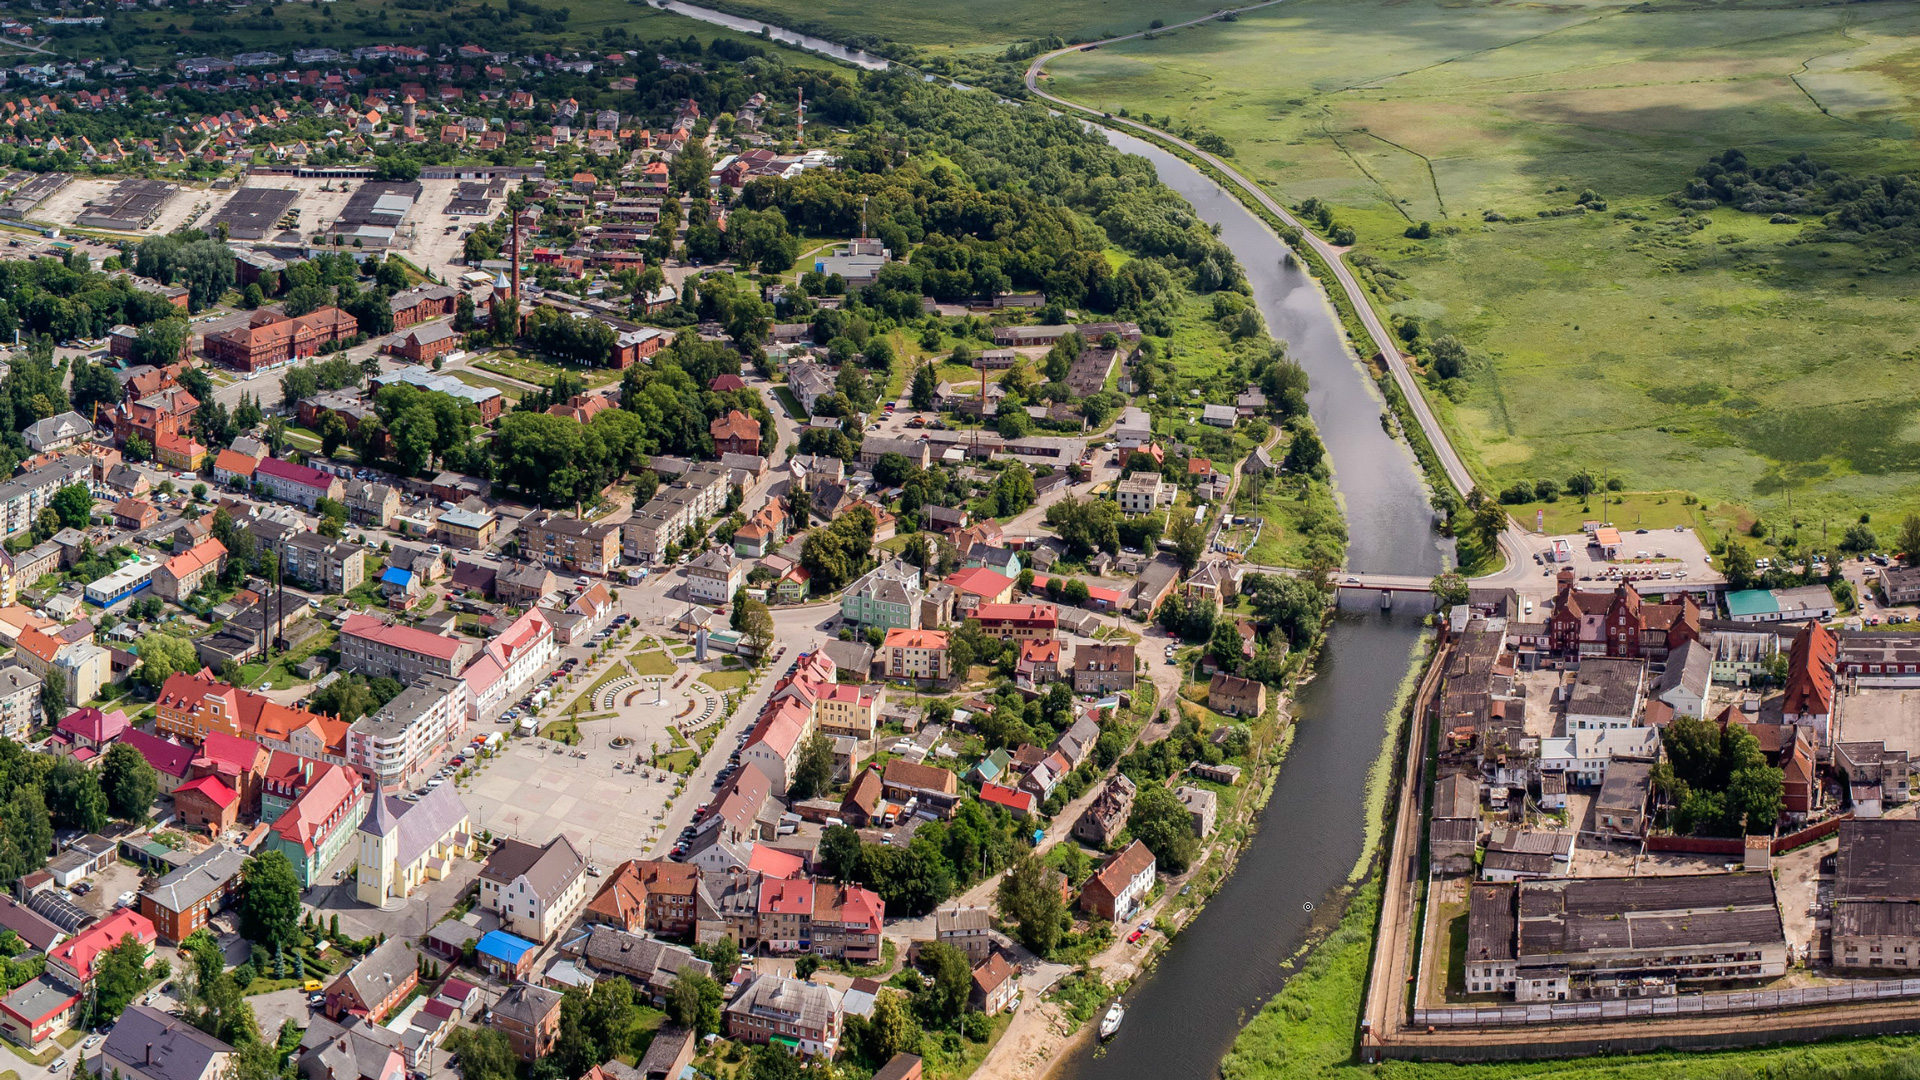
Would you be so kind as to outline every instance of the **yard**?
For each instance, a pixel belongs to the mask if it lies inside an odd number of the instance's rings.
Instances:
[[[1321,198],[1360,238],[1355,256],[1386,314],[1418,323],[1423,339],[1455,334],[1470,355],[1462,377],[1427,394],[1469,465],[1489,488],[1588,470],[1641,490],[1675,489],[1699,494],[1713,518],[1784,515],[1788,497],[1802,520],[1846,520],[1865,508],[1885,522],[1920,506],[1920,440],[1910,424],[1920,393],[1903,369],[1914,335],[1915,261],[1842,243],[1806,243],[1805,227],[1722,208],[1686,219],[1669,199],[1713,153],[1736,146],[1763,165],[1800,151],[1853,176],[1920,168],[1920,151],[1904,136],[1920,101],[1920,5],[1889,3],[1864,22],[1845,9],[1656,7],[1617,0],[1555,7],[1300,0],[1217,23],[1058,58],[1051,90],[1098,107],[1224,138],[1238,167],[1290,205]],[[1427,241],[1401,235],[1423,220],[1434,228]],[[1596,213],[1574,204],[1587,191],[1606,207]]]

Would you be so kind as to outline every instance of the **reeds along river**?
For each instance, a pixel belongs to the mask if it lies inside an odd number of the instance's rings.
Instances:
[[[1073,1080],[1207,1080],[1217,1075],[1219,1062],[1246,1021],[1278,991],[1285,977],[1279,965],[1298,950],[1315,921],[1313,911],[1346,883],[1364,844],[1368,771],[1381,750],[1387,720],[1420,633],[1426,606],[1419,597],[1402,597],[1398,610],[1382,613],[1370,593],[1348,602],[1332,623],[1316,673],[1296,699],[1297,730],[1255,838],[1232,875],[1129,997],[1126,1024],[1102,1052],[1086,1049],[1062,1071]],[[1410,452],[1381,428],[1383,404],[1368,374],[1349,351],[1336,316],[1313,277],[1284,263],[1286,248],[1263,223],[1211,179],[1176,156],[1131,136],[1109,130],[1106,137],[1121,150],[1150,159],[1162,181],[1185,197],[1235,251],[1271,331],[1311,376],[1310,410],[1329,453],[1349,529],[1348,569],[1386,573],[1429,574],[1442,570],[1446,550],[1434,531],[1423,479]]]

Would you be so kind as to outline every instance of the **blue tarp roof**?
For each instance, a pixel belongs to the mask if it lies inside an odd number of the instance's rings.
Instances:
[[[413,576],[410,570],[397,567],[389,567],[383,573],[381,579],[383,583],[405,586],[410,584]]]
[[[494,930],[481,937],[475,946],[478,953],[498,959],[510,965],[517,965],[526,954],[538,947],[535,943],[504,931]]]

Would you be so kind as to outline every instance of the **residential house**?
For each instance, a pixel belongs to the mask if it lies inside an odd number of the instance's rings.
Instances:
[[[1260,682],[1223,673],[1214,674],[1210,682],[1207,702],[1209,708],[1226,715],[1236,717],[1256,717],[1264,714],[1266,707],[1266,686]]]
[[[1143,905],[1155,881],[1157,862],[1141,841],[1136,840],[1125,849],[1112,857],[1084,883],[1078,905],[1093,915],[1111,922],[1125,922]]]
[[[964,953],[972,965],[982,963],[996,951],[990,909],[976,906],[956,907],[935,911],[935,939]]]
[[[501,915],[505,928],[518,935],[543,944],[572,920],[587,897],[586,862],[564,833],[540,847],[512,839],[503,839],[490,855],[479,876],[481,905]]]
[[[492,1028],[505,1034],[515,1054],[521,1061],[530,1063],[552,1053],[560,1025],[562,996],[559,992],[526,983],[518,983],[510,987],[490,1011]]]
[[[982,632],[1009,641],[1055,638],[1059,624],[1058,609],[1052,604],[1009,603],[984,603],[973,609],[972,618],[978,620]]]
[[[404,626],[395,625],[365,614],[352,614],[343,625],[339,640],[343,667],[371,676],[390,676],[405,683],[424,675],[437,675],[448,678],[457,677],[472,659],[479,647],[476,643],[442,637]]]
[[[739,990],[724,1011],[727,1036],[746,1044],[761,1045],[776,1043],[790,1046],[800,1054],[830,1059],[836,1054],[843,1027],[842,992],[829,986],[772,975],[756,975]]]
[[[328,1018],[337,1022],[348,1016],[358,1017],[375,1024],[383,1022],[393,1009],[407,999],[418,981],[419,955],[411,941],[397,935],[380,945],[339,976],[326,988],[323,1010]]]
[[[142,1004],[133,1004],[118,1017],[96,1056],[82,1059],[82,1067],[93,1080],[106,1080],[115,1074],[125,1080],[215,1080],[228,1075],[237,1055],[233,1047],[194,1028],[186,1019]]]
[[[973,967],[970,1000],[975,1007],[991,1017],[1006,1009],[1017,999],[1020,984],[1018,967],[1008,961],[1002,953],[996,951]]]
[[[604,575],[617,568],[621,559],[621,526],[585,522],[578,518],[556,515],[546,511],[537,511],[522,521],[520,544],[522,556],[571,572]]]
[[[700,878],[698,868],[665,860],[628,860],[615,869],[601,889],[586,906],[583,917],[588,924],[608,925],[632,933],[645,931],[669,937],[687,937],[693,933],[696,917],[696,899]]]
[[[181,603],[195,592],[211,577],[218,575],[225,564],[226,548],[218,539],[208,537],[181,553],[171,557],[154,572],[153,587],[156,594],[174,603]]]
[[[920,568],[895,557],[873,569],[847,589],[841,602],[841,614],[844,621],[862,627],[877,627],[883,630],[917,629],[920,625],[922,593]]]
[[[170,945],[176,945],[205,925],[234,898],[247,857],[246,852],[219,844],[207,849],[142,892],[139,898],[140,914],[161,940]]]
[[[713,605],[729,604],[746,580],[747,564],[736,557],[732,548],[715,547],[694,558],[686,567],[687,578],[686,591],[690,600]]]
[[[311,511],[322,498],[340,501],[344,486],[338,476],[310,467],[269,457],[258,461],[252,480],[255,485],[263,487],[268,495]]]
[[[761,426],[758,420],[737,409],[730,409],[726,415],[714,419],[709,426],[716,456],[731,453],[755,456],[759,455],[761,443]]]
[[[1075,693],[1101,695],[1123,690],[1131,690],[1135,686],[1137,660],[1135,648],[1132,644],[1095,643],[1076,646],[1071,674]]]
[[[944,680],[951,676],[949,634],[943,631],[897,628],[887,630],[880,652],[887,679]]]

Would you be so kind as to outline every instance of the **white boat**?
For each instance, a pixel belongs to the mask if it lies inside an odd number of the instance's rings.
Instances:
[[[1112,1038],[1120,1028],[1125,1012],[1120,1003],[1116,1000],[1110,1006],[1101,1022],[1099,1030],[1100,1039],[1104,1040]]]

